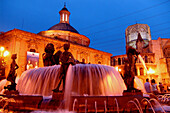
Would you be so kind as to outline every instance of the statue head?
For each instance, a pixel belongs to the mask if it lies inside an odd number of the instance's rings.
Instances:
[[[54,45],[52,43],[48,43],[45,48],[45,52],[48,53],[54,53],[55,49],[54,51]]]
[[[11,59],[16,59],[17,58],[17,54],[12,54]]]
[[[134,48],[132,46],[128,46],[126,50],[127,55],[130,54],[137,55],[137,56],[141,53],[139,52]]]
[[[68,44],[64,44],[64,50],[69,50],[70,46],[69,42]]]

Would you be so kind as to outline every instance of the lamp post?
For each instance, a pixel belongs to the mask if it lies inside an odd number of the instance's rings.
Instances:
[[[5,75],[6,60],[5,62],[6,57],[10,54],[9,53],[7,50],[6,51],[4,47],[0,47],[0,80],[3,79],[4,79]]]

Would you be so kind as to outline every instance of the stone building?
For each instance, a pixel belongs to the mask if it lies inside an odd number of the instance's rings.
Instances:
[[[166,83],[170,83],[170,39],[166,38],[160,38],[160,37],[156,40],[151,40],[149,44],[150,49],[155,55],[155,62],[157,65],[156,69],[155,70],[155,74],[158,75],[158,80],[163,82]]]
[[[146,78],[154,79],[158,82],[162,82],[165,84],[170,84],[170,65],[169,61],[170,57],[170,39],[162,38],[159,37],[157,40],[151,40],[151,38],[150,29],[148,25],[144,24],[136,24],[134,25],[128,26],[126,30],[126,47],[129,46],[131,46],[139,51],[142,58],[143,58],[143,62],[138,59],[136,64],[137,70],[137,74],[138,78],[139,78],[145,82]],[[111,65],[117,68],[120,73],[124,76],[124,59],[127,58],[126,54],[123,55],[115,56],[114,55],[111,59]],[[145,63],[145,66],[142,64]]]
[[[32,63],[31,66],[33,68],[39,67],[43,67],[43,64],[42,55],[44,52],[45,46],[49,43],[50,43],[54,44],[55,52],[59,50],[64,51],[63,46],[66,43],[70,43],[70,48],[69,50],[73,55],[76,60],[82,61],[86,63],[97,64],[110,65],[110,59],[112,55],[112,54],[94,49],[89,47],[90,42],[89,38],[83,35],[79,34],[79,32],[69,24],[69,17],[70,13],[66,7],[65,5],[64,8],[59,12],[60,16],[60,23],[57,24],[53,26],[46,31],[42,31],[37,34],[17,29],[14,29],[10,31],[3,33],[0,34],[0,46],[4,47],[8,50],[10,54],[6,59],[5,75],[7,76],[7,75],[9,71],[11,61],[12,63],[11,56],[13,54],[17,54],[17,58],[16,61],[19,66],[19,70],[18,68],[17,73],[19,76],[28,68],[26,67],[30,67],[30,63]]]

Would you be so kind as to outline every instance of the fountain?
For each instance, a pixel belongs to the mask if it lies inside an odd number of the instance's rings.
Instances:
[[[103,106],[103,108],[102,109],[106,111],[106,104],[103,103],[105,102],[108,106],[108,102],[109,98],[113,97],[117,97],[118,98],[122,97],[123,91],[127,89],[122,78],[119,73],[116,69],[110,66],[103,65],[89,64],[77,64],[72,66],[70,65],[68,69],[66,80],[66,88],[64,93],[64,97],[66,101],[65,104],[67,109],[72,110],[72,106],[70,109],[70,106],[74,105],[71,103],[74,103],[74,99],[77,98],[77,100],[76,104],[80,105],[81,103],[81,98],[85,104],[85,100],[82,99],[87,99],[88,104],[92,103],[92,101],[94,101],[93,106],[95,105],[95,100],[96,102],[96,107],[98,111],[101,109],[99,106]],[[17,83],[17,85],[16,89],[18,90],[19,94],[18,96],[13,95],[13,98],[18,99],[22,97],[23,97],[27,98],[27,102],[29,99],[33,99],[38,98],[36,100],[40,103],[36,102],[36,107],[43,108],[43,106],[38,104],[44,103],[42,102],[44,97],[49,97],[53,94],[53,97],[49,99],[53,100],[57,100],[55,99],[60,97],[59,96],[55,97],[54,92],[52,90],[58,85],[60,65],[53,65],[55,66],[42,67],[28,70],[23,73],[22,74]],[[60,103],[59,102],[58,106],[64,101],[61,98],[63,98],[61,93]],[[57,109],[57,107],[54,107],[54,109]],[[117,102],[121,101],[119,100],[119,98]],[[116,110],[119,107],[117,106]],[[89,100],[92,99],[94,100]]]
[[[142,110],[148,107],[147,101],[153,110],[154,112],[154,108],[149,100],[143,99],[143,95],[123,95],[123,92],[127,89],[124,81],[118,71],[113,67],[104,65],[96,64],[78,64],[74,65],[69,65],[66,75],[65,89],[64,91],[60,92],[62,86],[58,85],[61,80],[61,73],[60,71],[61,65],[55,65],[37,68],[28,70],[22,73],[22,74],[16,83],[17,83],[16,89],[20,94],[13,94],[7,95],[1,94],[2,98],[13,99],[16,101],[14,102],[7,101],[9,105],[7,106],[13,106],[9,108],[13,110],[19,109],[20,110],[30,111],[49,110],[53,110],[64,109],[68,111],[87,112],[117,112],[126,111],[125,106],[126,107],[134,111],[139,111],[140,113],[144,112]],[[137,77],[134,77],[135,84],[130,91],[135,91],[133,90],[140,87],[143,92],[142,87],[138,81]],[[53,90],[57,87],[57,91]],[[2,106],[4,104],[1,102]]]

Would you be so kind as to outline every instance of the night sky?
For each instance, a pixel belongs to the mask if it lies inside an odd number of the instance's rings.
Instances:
[[[41,31],[47,30],[54,25],[59,23],[60,18],[59,12],[64,6],[64,2],[66,2],[66,8],[71,12],[70,19],[70,24],[81,34],[87,36],[90,40],[90,47],[99,50],[111,53],[114,55],[112,56],[125,54],[125,29],[130,25],[138,23],[143,24],[147,24],[150,26],[152,39],[155,40],[159,37],[164,38],[170,38],[170,0],[0,0],[0,31],[5,32],[11,30],[15,28],[34,33],[38,33]]]

